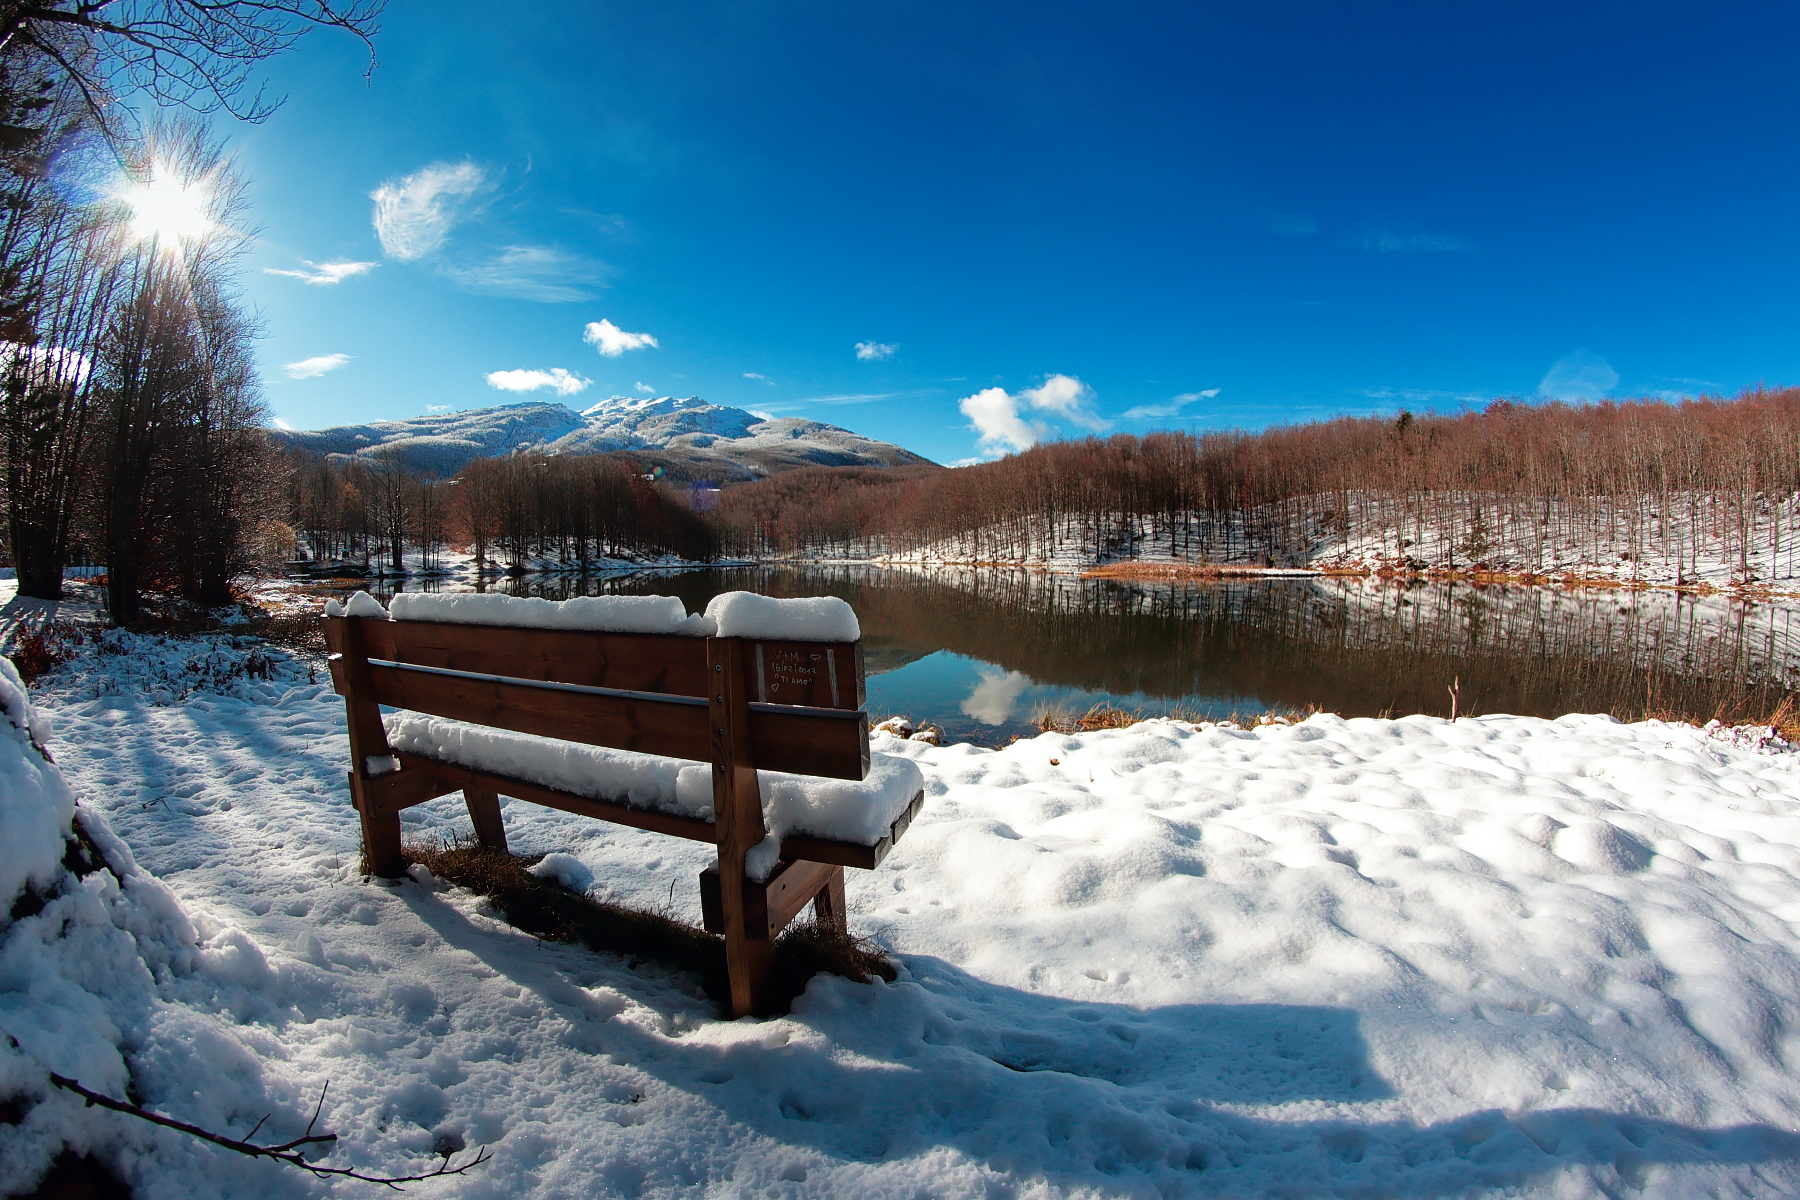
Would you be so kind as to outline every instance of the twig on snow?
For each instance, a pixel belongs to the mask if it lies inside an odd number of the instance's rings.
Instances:
[[[447,1155],[435,1171],[415,1175],[386,1177],[364,1174],[350,1168],[325,1167],[307,1161],[299,1151],[303,1146],[336,1143],[337,1134],[314,1134],[313,1130],[321,1114],[329,1083],[322,1089],[315,1111],[301,1137],[280,1144],[264,1146],[214,1133],[206,1129],[152,1112],[136,1104],[119,1101],[85,1087],[72,1079],[50,1072],[48,1076],[54,1085],[82,1096],[87,1103],[136,1117],[157,1125],[175,1130],[254,1158],[267,1158],[294,1166],[320,1177],[339,1177],[380,1184],[399,1190],[401,1184],[463,1174],[488,1161],[492,1153],[484,1148],[478,1150],[474,1158],[461,1166],[451,1167],[452,1157]],[[266,1115],[252,1130],[249,1136],[253,1137],[267,1119]]]

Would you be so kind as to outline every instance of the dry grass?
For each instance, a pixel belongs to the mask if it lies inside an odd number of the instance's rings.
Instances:
[[[1041,711],[1033,722],[1040,731],[1072,734],[1126,728],[1146,720],[1163,718],[1197,724],[1208,723],[1248,728],[1278,724],[1297,723],[1322,710],[1316,704],[1302,708],[1280,708],[1252,714],[1245,714],[1235,711],[1222,719],[1178,706],[1162,710],[1125,709],[1102,702],[1078,714],[1060,708],[1047,708]]]
[[[406,846],[406,859],[425,866],[436,876],[490,899],[511,925],[539,937],[625,957],[629,968],[644,960],[696,975],[707,994],[723,1003],[729,995],[723,938],[678,921],[666,912],[646,911],[592,899],[551,880],[538,878],[525,869],[538,860],[485,849],[468,837],[449,842],[415,843]],[[776,941],[772,986],[773,1000],[783,1011],[817,973],[829,973],[859,982],[896,979],[895,968],[873,943],[808,921],[791,925]]]
[[[1752,702],[1749,698],[1721,701],[1710,715],[1665,707],[1647,706],[1641,718],[1704,726],[1714,721],[1726,727],[1767,729],[1786,742],[1800,744],[1800,712],[1796,711],[1796,694],[1789,692],[1773,710],[1758,711],[1749,707]]]

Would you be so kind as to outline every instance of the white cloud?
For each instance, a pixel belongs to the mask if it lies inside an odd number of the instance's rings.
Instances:
[[[411,261],[437,251],[447,239],[452,226],[466,212],[470,200],[489,186],[484,171],[471,161],[459,163],[433,163],[398,181],[384,184],[370,194],[375,203],[373,225],[385,252],[395,258]]]
[[[563,397],[584,391],[592,381],[561,368],[548,369],[522,369],[495,371],[484,376],[489,386],[501,390],[520,392],[548,389]]]
[[[446,404],[440,405],[426,405],[425,410],[427,413],[434,414],[442,413],[450,411],[450,405]]]
[[[979,449],[996,457],[1008,450],[1021,451],[1031,447],[1048,434],[1049,428],[1041,423],[1026,422],[1019,414],[1017,400],[1000,387],[992,387],[960,400],[959,408],[980,435]]]
[[[1022,390],[1018,396],[1036,410],[1051,412],[1075,424],[1096,431],[1105,428],[1108,423],[1097,416],[1092,410],[1094,394],[1091,388],[1076,377],[1057,374],[1049,377],[1039,388]]]
[[[1170,418],[1179,415],[1182,409],[1188,405],[1203,399],[1210,399],[1217,396],[1221,389],[1217,388],[1210,388],[1195,392],[1180,394],[1161,404],[1137,406],[1126,411],[1123,415],[1123,419],[1129,421],[1160,418]]]
[[[1465,241],[1455,236],[1422,234],[1402,235],[1387,230],[1380,234],[1365,240],[1365,248],[1380,253],[1443,253],[1468,251],[1473,248]]]
[[[855,354],[858,360],[865,361],[877,361],[892,358],[898,349],[897,344],[889,344],[874,342],[857,342],[855,346]]]
[[[279,417],[271,417],[271,423],[277,429],[287,431],[292,431],[294,427],[286,421]]]
[[[327,286],[334,285],[349,277],[368,272],[380,264],[373,262],[359,262],[343,261],[318,264],[305,259],[301,261],[306,270],[290,270],[271,268],[263,268],[265,274],[297,278],[310,285]]]
[[[655,396],[656,390],[654,387],[638,380],[634,385],[635,390],[642,394],[649,396]]]
[[[622,330],[608,319],[603,319],[597,322],[590,322],[584,329],[583,340],[594,345],[602,356],[617,357],[629,350],[659,347],[658,339],[647,333],[631,333]]]
[[[565,303],[589,299],[592,294],[578,285],[594,281],[609,270],[604,264],[543,246],[515,245],[503,247],[498,254],[484,262],[442,268],[444,272],[464,286],[476,291],[545,303]]]
[[[1602,399],[1616,387],[1620,377],[1603,357],[1581,348],[1558,360],[1550,369],[1539,385],[1538,390],[1541,395],[1554,399],[1568,401],[1592,401]]]
[[[351,356],[341,353],[334,353],[305,359],[284,365],[283,369],[290,378],[298,380],[316,377],[341,367],[351,361]]]
[[[743,378],[757,380],[774,387],[774,381],[759,373],[751,372],[743,372]]]
[[[766,421],[776,419],[772,413],[755,409],[748,410],[754,416]]]
[[[1072,375],[1050,375],[1040,387],[1024,389],[1014,395],[999,387],[987,388],[960,401],[959,408],[980,435],[978,447],[985,455],[997,456],[1009,450],[1020,451],[1027,449],[1050,434],[1050,427],[1042,422],[1030,421],[1021,415],[1021,407],[1051,413],[1063,419],[1092,430],[1104,429],[1108,424],[1092,411],[1094,392],[1085,383]]]

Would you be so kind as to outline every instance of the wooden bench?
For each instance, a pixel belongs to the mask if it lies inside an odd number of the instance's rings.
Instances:
[[[783,836],[776,868],[761,882],[746,875],[745,856],[767,836],[756,769],[861,781],[870,767],[861,642],[794,642],[660,634],[634,634],[326,615],[323,620],[332,680],[346,705],[352,766],[349,782],[370,870],[388,878],[404,872],[399,815],[406,808],[461,789],[480,844],[505,850],[500,795],[646,830],[717,844],[717,864],[700,881],[707,926],[725,937],[732,1016],[767,1014],[773,939],[810,901],[820,922],[845,928],[844,867],[874,868],[903,833],[923,801],[919,793],[873,846],[812,836]],[[712,819],[628,805],[392,748],[383,724],[381,705],[551,739],[712,763]]]

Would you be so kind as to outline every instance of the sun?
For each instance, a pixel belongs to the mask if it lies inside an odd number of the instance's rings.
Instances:
[[[212,213],[213,195],[204,181],[184,181],[166,174],[154,173],[146,181],[128,187],[121,196],[131,211],[129,226],[132,236],[139,240],[155,240],[171,246],[203,237],[214,228]]]

